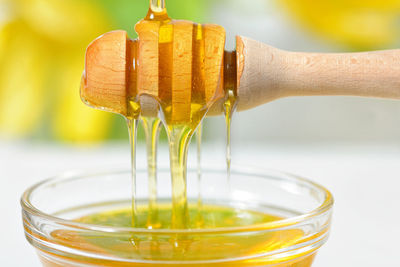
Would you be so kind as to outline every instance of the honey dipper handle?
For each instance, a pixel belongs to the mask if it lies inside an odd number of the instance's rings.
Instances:
[[[279,98],[290,96],[337,95],[344,95],[400,99],[400,50],[389,50],[372,52],[332,54],[291,52],[280,50],[259,42],[243,37],[237,36],[237,56],[238,86],[237,93],[239,98],[238,109],[245,110]]]

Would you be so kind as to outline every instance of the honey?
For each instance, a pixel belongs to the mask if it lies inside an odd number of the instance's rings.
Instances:
[[[51,235],[53,240],[70,248],[83,247],[92,254],[108,255],[112,258],[123,258],[136,259],[137,263],[126,263],[116,260],[97,260],[80,257],[68,260],[66,265],[61,258],[42,257],[42,262],[45,267],[72,266],[105,266],[109,267],[120,266],[162,266],[166,261],[175,266],[254,266],[301,267],[310,267],[314,257],[314,253],[274,259],[262,255],[304,242],[304,234],[302,230],[289,228],[278,231],[268,232],[266,226],[262,232],[258,227],[280,220],[283,218],[263,212],[231,206],[204,203],[202,207],[203,221],[200,229],[205,232],[196,232],[199,226],[197,221],[198,203],[192,201],[188,206],[188,213],[192,219],[187,221],[187,226],[195,230],[189,235],[185,233],[168,234],[161,232],[152,235],[139,231],[148,227],[149,210],[148,205],[138,203],[136,219],[137,232],[122,234],[117,238],[111,235],[94,236],[90,233],[70,230],[56,230]],[[74,221],[90,225],[125,228],[131,226],[132,211],[130,207],[106,210],[78,218]],[[170,229],[174,227],[170,219],[173,211],[170,203],[165,200],[158,200],[158,216],[160,229]],[[229,229],[246,227],[246,234],[230,233]],[[221,231],[214,237],[207,233],[207,230],[214,231]],[[225,246],[230,246],[229,250]]]

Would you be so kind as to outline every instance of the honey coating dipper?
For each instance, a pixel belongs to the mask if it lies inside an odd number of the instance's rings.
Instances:
[[[223,83],[223,70],[225,38],[225,30],[219,25],[200,25],[187,21],[176,21],[172,20],[154,21],[145,19],[138,23],[135,28],[139,36],[137,40],[128,39],[126,31],[116,31],[104,34],[87,47],[85,69],[81,89],[81,97],[87,104],[125,115],[130,117],[130,101],[138,101],[139,96],[148,95],[153,97],[170,109],[170,121],[175,122],[184,122],[189,121],[191,116],[201,109],[205,109],[224,96]],[[157,113],[157,106],[146,98],[140,102],[142,114],[153,115]]]
[[[391,50],[356,53],[304,53],[284,51],[245,37],[237,36],[237,46],[232,55],[236,64],[226,63],[233,60],[224,58],[225,32],[221,26],[212,25],[197,26],[190,22],[172,22],[172,26],[150,23],[136,27],[140,39],[135,41],[128,39],[125,31],[119,31],[108,33],[94,41],[87,49],[85,70],[81,95],[86,102],[124,115],[129,114],[128,99],[144,93],[163,98],[160,88],[163,82],[170,84],[171,107],[175,110],[172,115],[176,121],[185,119],[190,113],[191,98],[196,91],[203,90],[208,107],[215,103],[212,114],[223,113],[223,104],[217,100],[223,98],[227,86],[226,81],[233,80],[238,101],[237,106],[238,110],[246,110],[277,99],[290,96],[343,95],[400,99],[400,50]],[[155,113],[155,106],[142,104],[142,112]],[[171,63],[160,65],[162,58],[168,56],[168,52],[173,54]],[[162,31],[170,31],[171,40],[159,40]],[[231,77],[223,77],[225,68],[233,68],[228,72]]]

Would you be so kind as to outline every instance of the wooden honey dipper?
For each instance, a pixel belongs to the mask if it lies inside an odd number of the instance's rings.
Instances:
[[[87,49],[85,70],[81,95],[86,103],[126,115],[129,111],[128,99],[141,94],[147,94],[162,98],[164,93],[159,89],[163,82],[169,84],[173,120],[178,121],[187,120],[190,115],[191,99],[196,91],[203,90],[206,106],[214,105],[210,114],[219,114],[223,112],[223,104],[218,100],[223,98],[228,86],[232,88],[237,96],[237,110],[242,111],[283,97],[294,96],[335,95],[346,95],[400,99],[400,50],[392,50],[356,53],[304,53],[284,51],[245,37],[237,36],[236,52],[224,52],[225,40],[225,32],[222,27],[215,25],[199,25],[185,21],[169,21],[165,23],[150,21],[145,21],[135,26],[140,38],[134,41],[129,39],[125,31],[117,31],[106,34],[94,41]],[[156,106],[144,103],[142,107],[142,112],[154,115]],[[162,63],[162,57],[170,56],[170,63]],[[168,36],[171,40],[159,40]],[[169,31],[168,35],[160,33]]]
[[[150,9],[148,16],[134,27],[140,38],[136,40],[128,39],[126,31],[116,31],[104,34],[87,47],[85,69],[81,89],[81,97],[87,104],[125,115],[129,117],[135,112],[130,105],[141,98],[140,104],[141,113],[150,116],[156,116],[158,107],[157,102],[153,101],[148,97],[143,100],[143,96],[151,96],[163,105],[170,108],[169,113],[171,122],[188,122],[195,113],[204,113],[216,101],[223,98],[224,94],[223,86],[225,33],[223,27],[216,25],[199,25],[192,22],[170,20],[167,15],[158,13],[156,18]]]

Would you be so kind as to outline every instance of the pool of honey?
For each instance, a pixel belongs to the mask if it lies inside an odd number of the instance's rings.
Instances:
[[[270,265],[286,267],[292,266],[305,267],[310,266],[315,254],[290,256],[277,260],[272,257],[268,257],[267,253],[304,242],[304,235],[300,229],[290,229],[267,232],[268,226],[261,227],[267,223],[279,221],[280,217],[256,211],[225,206],[204,204],[201,210],[197,209],[199,205],[195,202],[188,205],[190,218],[198,218],[197,213],[202,212],[202,225],[195,219],[188,221],[188,232],[179,234],[147,233],[133,233],[117,235],[105,233],[101,235],[80,231],[56,230],[51,235],[61,246],[101,255],[110,258],[106,260],[101,260],[94,257],[70,256],[63,257],[47,252],[39,252],[44,266],[161,266],[167,265],[200,266],[263,266]],[[123,209],[109,210],[83,216],[74,221],[98,226],[131,227],[132,210],[129,206]],[[171,229],[171,205],[162,203],[157,206],[158,222],[155,226],[148,222],[149,212],[147,205],[139,205],[137,211],[137,227],[144,229]],[[245,232],[226,230],[233,228],[247,227]],[[134,261],[129,263],[112,259],[122,258]],[[216,231],[217,232],[200,233],[199,229],[204,230]]]

